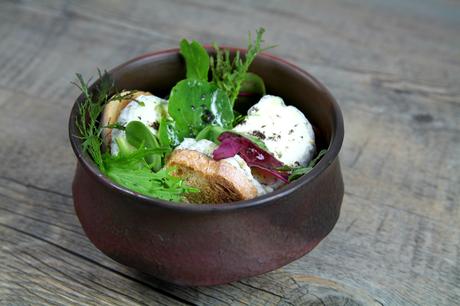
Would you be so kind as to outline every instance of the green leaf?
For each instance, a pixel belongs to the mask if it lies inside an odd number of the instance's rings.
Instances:
[[[232,107],[230,104],[229,99],[225,92],[217,88],[216,86],[204,81],[186,79],[181,81],[172,89],[169,100],[168,107],[168,112],[175,122],[178,136],[180,140],[186,137],[195,137],[202,129],[208,125],[213,125],[225,128],[231,128],[234,117]]]
[[[178,202],[183,200],[184,194],[198,191],[198,189],[188,186],[179,178],[172,175],[174,168],[161,168],[158,172],[154,173],[144,159],[153,154],[160,154],[166,151],[160,148],[151,149],[140,148],[126,155],[122,155],[112,156],[109,154],[104,155],[105,170],[105,174],[113,181],[124,187],[141,194],[165,200]]]
[[[314,159],[312,159],[306,167],[301,166],[288,169],[291,171],[291,172],[288,179],[290,181],[296,180],[297,179],[303,175],[311,171],[313,168],[327,151],[328,150],[322,149]],[[281,168],[277,170],[284,171],[287,169],[281,169]]]
[[[163,117],[160,121],[159,125],[158,134],[158,138],[161,146],[164,147],[174,148],[180,144],[179,137],[178,137],[174,122],[167,119]]]
[[[259,138],[255,136],[245,133],[241,133],[233,131],[232,131],[233,133],[238,134],[248,139],[255,144],[261,148],[266,151],[269,151],[264,142]]]
[[[266,90],[264,82],[262,78],[256,74],[255,73],[247,72],[242,83],[240,88],[240,92],[262,96],[266,95]]]
[[[203,129],[199,132],[195,139],[198,141],[204,139],[206,139],[218,144],[220,143],[218,139],[219,136],[224,132],[229,130],[219,126],[209,125]]]
[[[311,171],[314,168],[310,167],[300,167],[298,168],[294,168],[291,172],[289,176],[288,180],[291,181],[295,180],[307,173]]]
[[[206,50],[199,42],[193,41],[190,44],[186,39],[182,39],[180,43],[180,54],[184,57],[186,65],[186,77],[189,79],[195,79],[207,81],[208,80],[209,60],[209,56]]]
[[[234,127],[244,121],[247,117],[247,115],[244,115],[235,110],[234,111],[234,120],[232,124],[233,128]]]
[[[326,149],[322,149],[315,158],[311,160],[307,166],[308,167],[313,168],[325,154],[327,151]]]
[[[116,138],[115,139],[119,149],[119,154],[124,155],[128,155],[134,151],[135,151],[135,147],[131,146],[128,142],[126,138],[126,137],[121,136]]]
[[[130,121],[126,127],[126,138],[129,144],[137,148],[142,147],[142,146],[148,149],[154,149],[160,147],[158,141],[148,128],[142,122],[138,121]],[[162,167],[161,160],[162,155],[156,154],[151,154],[150,156],[146,156],[146,160],[151,166],[156,172]]]

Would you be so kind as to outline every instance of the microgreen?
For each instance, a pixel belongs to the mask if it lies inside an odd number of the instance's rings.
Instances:
[[[289,172],[289,179],[288,177],[289,182],[290,182],[297,179],[302,176],[311,171],[313,168],[319,161],[324,155],[327,151],[328,150],[323,149],[318,153],[316,157],[309,162],[307,166],[302,166],[294,167],[284,166],[277,168],[278,171]]]

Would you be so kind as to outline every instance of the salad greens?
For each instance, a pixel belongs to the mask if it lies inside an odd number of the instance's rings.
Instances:
[[[169,120],[164,117],[160,119],[158,133],[158,138],[161,146],[169,148],[171,152],[172,149],[180,144],[180,141],[176,130],[174,121]]]
[[[89,82],[85,82],[80,74],[76,74],[78,82],[73,83],[82,91],[84,101],[79,105],[79,111],[76,121],[76,126],[82,140],[82,149],[89,154],[102,173],[118,184],[138,193],[170,201],[181,201],[184,194],[199,191],[195,188],[189,187],[179,178],[172,175],[173,169],[163,168],[156,172],[158,157],[162,158],[165,154],[169,152],[169,148],[155,146],[155,140],[149,140],[142,128],[136,123],[128,127],[126,139],[120,137],[116,139],[119,149],[118,155],[113,156],[108,152],[102,152],[102,139],[101,134],[104,127],[100,126],[99,118],[106,104],[110,101],[109,97],[114,88],[114,83],[107,73],[102,74],[99,70],[99,82],[93,91],[89,91]],[[139,144],[139,139],[141,144],[138,148],[134,145]],[[126,140],[131,138],[132,144]],[[152,160],[152,164],[147,161]]]
[[[197,192],[197,189],[188,186],[179,178],[172,175],[174,168],[163,168],[156,172],[152,171],[151,165],[146,162],[146,157],[164,152],[161,148],[151,149],[140,148],[131,153],[126,154],[119,154],[114,157],[105,153],[104,158],[106,163],[105,174],[115,182],[129,189],[141,194],[153,196],[162,199],[170,201],[181,201],[183,197],[184,193]]]
[[[143,123],[139,121],[132,121],[127,124],[125,129],[126,133],[126,139],[129,144],[137,148],[142,147],[149,149],[154,149],[161,148],[157,139]],[[145,156],[146,161],[151,167],[154,171],[158,171],[162,167],[161,162],[161,157],[158,153],[155,153]]]
[[[79,110],[76,120],[76,126],[82,141],[83,151],[88,153],[102,173],[118,184],[140,194],[171,201],[182,201],[185,194],[200,191],[195,188],[186,185],[183,180],[173,175],[174,169],[170,167],[164,167],[167,155],[186,137],[193,137],[197,140],[208,139],[219,145],[219,150],[213,152],[223,158],[238,151],[249,164],[259,170],[272,173],[284,181],[291,181],[308,172],[324,154],[324,150],[306,167],[291,168],[284,166],[269,153],[264,143],[257,137],[233,132],[232,128],[247,118],[233,109],[238,97],[265,95],[265,86],[261,77],[247,70],[259,52],[263,51],[262,47],[264,28],[257,30],[255,41],[250,38],[245,56],[241,56],[238,50],[232,59],[229,50],[223,50],[214,43],[215,55],[208,55],[207,51],[199,42],[183,39],[180,43],[180,54],[184,57],[186,68],[186,78],[175,85],[170,92],[168,104],[168,113],[163,113],[155,128],[158,132],[154,134],[150,128],[140,121],[132,121],[125,125],[117,123],[101,126],[100,118],[106,104],[112,100],[128,99],[132,93],[117,93],[112,79],[105,73],[99,72],[99,80],[91,91],[80,74],[77,74],[77,82],[73,83],[82,91],[83,100],[79,105]],[[122,136],[115,139],[118,149],[117,155],[111,155],[109,150],[104,150],[102,132],[104,128],[118,129],[123,130],[126,137]],[[146,105],[142,102],[136,100],[142,106]],[[270,167],[266,167],[267,160]]]
[[[256,74],[255,73],[247,72],[243,81],[240,87],[240,91],[239,95],[243,94],[246,95],[252,95],[257,94],[255,95],[263,96],[266,94],[266,90],[265,85],[262,78]]]
[[[195,79],[207,81],[208,79],[209,61],[209,55],[200,43],[193,41],[190,43],[184,38],[180,43],[180,54],[184,57],[186,64],[186,75],[187,79]]]
[[[290,182],[297,179],[303,175],[311,171],[313,168],[319,161],[327,151],[327,150],[324,149],[319,152],[317,156],[309,162],[307,166],[303,166],[293,167],[285,166],[277,168],[278,171],[286,172],[290,173],[288,178],[289,182]]]
[[[177,134],[180,140],[186,137],[194,137],[207,126],[216,126],[225,129],[233,128],[235,121],[233,107],[244,81],[244,88],[249,91],[253,90],[261,94],[265,94],[265,87],[260,77],[248,71],[250,65],[256,56],[261,50],[262,36],[265,30],[259,29],[254,43],[249,37],[248,51],[243,61],[238,50],[234,58],[231,62],[229,50],[223,52],[215,43],[216,59],[209,56],[205,48],[196,41],[189,42],[183,38],[180,44],[180,52],[186,62],[186,79],[179,82],[172,90],[169,98],[168,111],[175,123]],[[208,83],[208,75],[210,66],[212,74],[212,81]]]
[[[218,137],[224,132],[230,130],[219,126],[212,125],[208,125],[199,132],[195,138],[196,141],[203,140],[201,139],[206,139],[211,141],[217,144],[219,143]]]
[[[186,137],[194,137],[207,126],[216,126],[225,129],[230,129],[242,120],[236,120],[233,107],[241,88],[261,95],[265,94],[265,87],[263,81],[259,76],[248,72],[249,67],[258,53],[262,51],[261,46],[264,29],[258,29],[254,43],[249,36],[248,50],[243,61],[238,50],[232,62],[230,58],[229,50],[222,51],[215,43],[216,59],[209,56],[205,48],[196,41],[189,42],[183,38],[180,44],[180,52],[184,58],[186,65],[186,79],[179,82],[172,90],[169,98],[168,111],[176,125],[177,134],[180,140]],[[209,67],[211,68],[212,80],[208,82]],[[241,119],[241,115],[237,114],[237,118]],[[200,138],[204,137],[202,132]]]
[[[225,128],[231,128],[234,117],[233,110],[228,97],[225,93],[214,85],[205,81],[193,79],[187,79],[179,82],[172,90],[169,98],[168,111],[170,115],[175,121],[178,135],[181,140],[186,137],[195,137],[206,125],[216,125]]]

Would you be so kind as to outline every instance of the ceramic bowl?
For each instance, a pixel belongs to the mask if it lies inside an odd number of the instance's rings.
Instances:
[[[82,148],[75,122],[82,96],[77,99],[71,112],[69,123],[70,141],[78,161],[73,184],[73,195],[76,212],[86,235],[99,250],[116,261],[171,283],[194,286],[223,284],[270,271],[287,264],[311,251],[333,228],[338,220],[344,189],[338,156],[344,136],[343,119],[338,105],[325,87],[308,73],[292,64],[268,54],[260,54],[252,64],[251,70],[264,78],[268,93],[282,97],[286,103],[296,106],[303,112],[315,128],[318,148],[326,148],[327,152],[311,172],[297,180],[273,192],[251,200],[220,204],[192,204],[168,202],[137,194],[112,182],[102,174]],[[149,91],[158,96],[166,96],[174,84],[185,77],[185,66],[177,48],[143,55],[114,68],[109,72],[118,89],[135,89]],[[232,55],[238,49],[231,48]]]

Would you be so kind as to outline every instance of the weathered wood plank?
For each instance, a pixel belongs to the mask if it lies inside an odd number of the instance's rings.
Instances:
[[[62,225],[68,223],[77,223],[76,217],[60,209],[52,210],[61,206],[71,206],[70,200],[65,196],[37,190],[3,178],[0,181],[0,227],[5,228],[4,237],[26,236],[28,242],[21,242],[23,238],[17,238],[18,245],[12,243],[16,238],[9,238],[1,242],[4,246],[0,255],[5,258],[9,269],[1,281],[9,283],[14,279],[9,270],[19,269],[18,273],[25,273],[24,279],[35,277],[24,270],[21,263],[13,260],[12,253],[24,254],[36,260],[52,261],[54,270],[48,271],[50,279],[42,279],[43,283],[53,282],[54,272],[60,271],[60,274],[68,275],[69,281],[74,281],[73,267],[78,266],[82,271],[91,275],[101,270],[106,274],[114,273],[122,280],[115,283],[102,282],[107,290],[118,292],[125,284],[142,290],[155,289],[198,305],[203,303],[241,305],[245,304],[256,305],[276,304],[283,305],[296,305],[300,301],[313,304],[323,299],[335,299],[338,305],[346,302],[367,304],[376,302],[363,291],[346,287],[336,283],[299,273],[289,274],[281,270],[267,274],[261,282],[255,278],[222,286],[207,288],[184,288],[161,282],[155,279],[124,267],[115,263],[96,250],[82,234],[81,230],[77,231]],[[43,207],[38,206],[41,197],[50,198],[49,203],[55,203],[47,211],[54,214],[45,218],[41,213]],[[122,292],[134,299],[131,303],[147,303],[152,301],[150,295],[143,298],[134,293]],[[3,288],[5,296],[13,299],[13,288]],[[287,281],[291,282],[290,288],[284,285],[282,293],[274,284],[280,285]],[[41,293],[41,287],[30,284],[29,290],[33,293],[37,290]],[[53,301],[52,290],[43,299]],[[87,298],[76,299],[82,303],[87,303]],[[78,284],[88,283],[88,279],[84,278]],[[71,291],[81,289],[69,285]],[[67,267],[68,261],[72,262],[72,267]],[[88,293],[93,294],[99,299],[99,294]],[[119,304],[126,304],[122,299]]]
[[[65,304],[80,305],[146,305],[151,302],[160,305],[185,305],[179,299],[166,296],[141,283],[131,282],[127,287],[127,280],[124,276],[87,261],[76,254],[72,254],[55,245],[49,243],[38,236],[15,228],[0,222],[1,243],[2,247],[0,254],[1,263],[0,268],[0,303],[4,305],[61,305]]]
[[[0,217],[2,236],[0,258],[8,264],[0,268],[0,289],[0,303],[31,304],[71,303],[90,304],[141,304],[189,301],[198,304],[276,304],[287,305],[372,304],[399,305],[403,304],[454,305],[460,298],[460,237],[459,233],[460,153],[459,125],[460,111],[460,42],[455,39],[460,29],[460,4],[452,1],[378,1],[374,0],[320,1],[268,1],[234,2],[195,0],[154,1],[140,0],[127,2],[46,0],[39,2],[1,1],[0,6],[0,157]],[[69,84],[75,72],[92,75],[96,67],[109,68],[140,53],[177,46],[177,41],[184,36],[206,42],[216,41],[244,46],[243,34],[260,26],[267,27],[267,42],[279,44],[272,52],[294,62],[311,72],[326,84],[341,103],[346,123],[346,138],[341,156],[347,192],[340,220],[335,230],[309,255],[277,271],[229,285],[210,288],[183,288],[163,283],[120,266],[98,252],[85,237],[73,212],[69,190],[75,161],[67,139],[66,123],[71,104],[78,92]],[[13,276],[22,281],[13,282]]]

